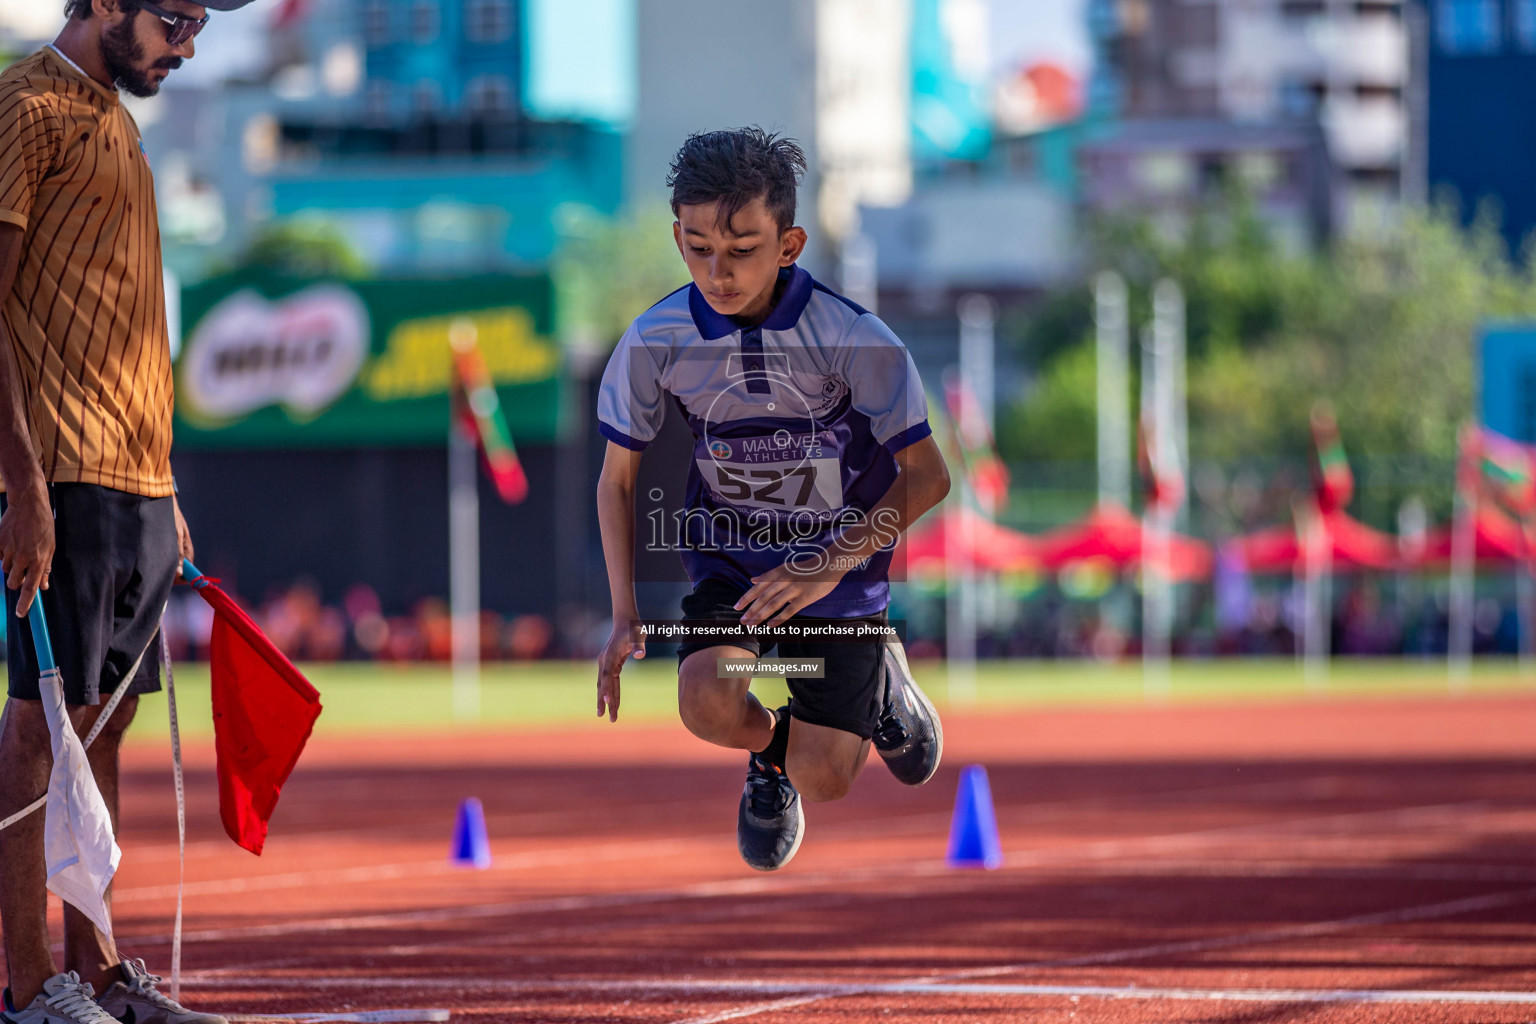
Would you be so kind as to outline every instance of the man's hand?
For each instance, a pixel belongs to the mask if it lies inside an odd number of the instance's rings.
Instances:
[[[195,553],[187,524],[180,509],[178,500],[173,494],[173,502],[174,518],[180,559],[187,561],[192,561]],[[178,563],[177,570],[177,575],[181,575],[182,567]]]
[[[38,589],[48,589],[48,578],[55,549],[55,532],[53,516],[44,490],[41,495],[14,490],[7,495],[8,503],[6,511],[0,518],[0,563],[4,569],[7,587],[20,593],[16,608],[17,617],[27,616]]]
[[[631,654],[638,659],[643,659],[646,653],[643,635],[626,620],[622,621],[616,618],[612,631],[599,657],[599,673],[597,687],[597,716],[602,717],[606,710],[611,722],[616,722],[620,703],[620,673],[625,662]]]
[[[839,583],[845,572],[828,568],[812,574],[794,569],[792,561],[753,578],[753,585],[734,605],[735,609],[743,612],[742,621],[745,625],[766,624],[771,627],[779,626],[806,607],[831,593]]]

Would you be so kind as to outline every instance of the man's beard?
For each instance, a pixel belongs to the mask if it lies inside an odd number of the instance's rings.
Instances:
[[[173,69],[180,67],[182,59],[178,57],[165,58],[149,69],[139,69],[138,64],[144,59],[144,50],[135,37],[134,27],[137,11],[132,11],[118,25],[103,32],[101,38],[102,55],[107,72],[116,86],[134,96],[144,98],[155,96],[158,92],[163,79],[151,79],[149,72],[158,68]]]

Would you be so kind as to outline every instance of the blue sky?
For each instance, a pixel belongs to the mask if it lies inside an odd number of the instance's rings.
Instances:
[[[1052,59],[1079,73],[1087,72],[1090,54],[1085,25],[1085,0],[989,0],[992,25],[992,56],[994,69],[1000,70],[1045,59]]]
[[[1084,23],[1084,0],[987,0],[991,13],[992,58],[994,68],[1000,71],[1042,59],[1054,59],[1081,73],[1087,71],[1089,52]],[[201,84],[204,78],[216,78],[221,70],[251,59],[248,29],[257,27],[266,16],[265,4],[255,4],[236,14],[218,14],[220,32],[210,32],[198,41],[199,51],[205,59],[192,62],[178,78],[181,85]],[[51,32],[58,21],[60,4],[52,0],[0,0],[0,19],[18,27],[36,28],[37,33]]]

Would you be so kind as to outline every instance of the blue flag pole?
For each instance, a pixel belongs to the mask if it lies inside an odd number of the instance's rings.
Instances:
[[[183,558],[182,563],[182,576],[184,581],[199,591],[208,586],[209,582],[190,560]]]
[[[34,596],[29,612],[28,618],[34,642],[40,674],[46,674],[55,670],[56,666],[49,633],[42,605],[42,595],[39,591]]]

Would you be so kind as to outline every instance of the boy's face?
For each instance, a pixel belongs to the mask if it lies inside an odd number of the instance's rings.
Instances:
[[[752,318],[765,315],[771,305],[779,269],[796,263],[808,239],[804,230],[795,226],[782,231],[760,197],[736,212],[728,227],[718,223],[718,203],[680,206],[674,228],[675,239],[693,280],[711,307],[722,315]]]

